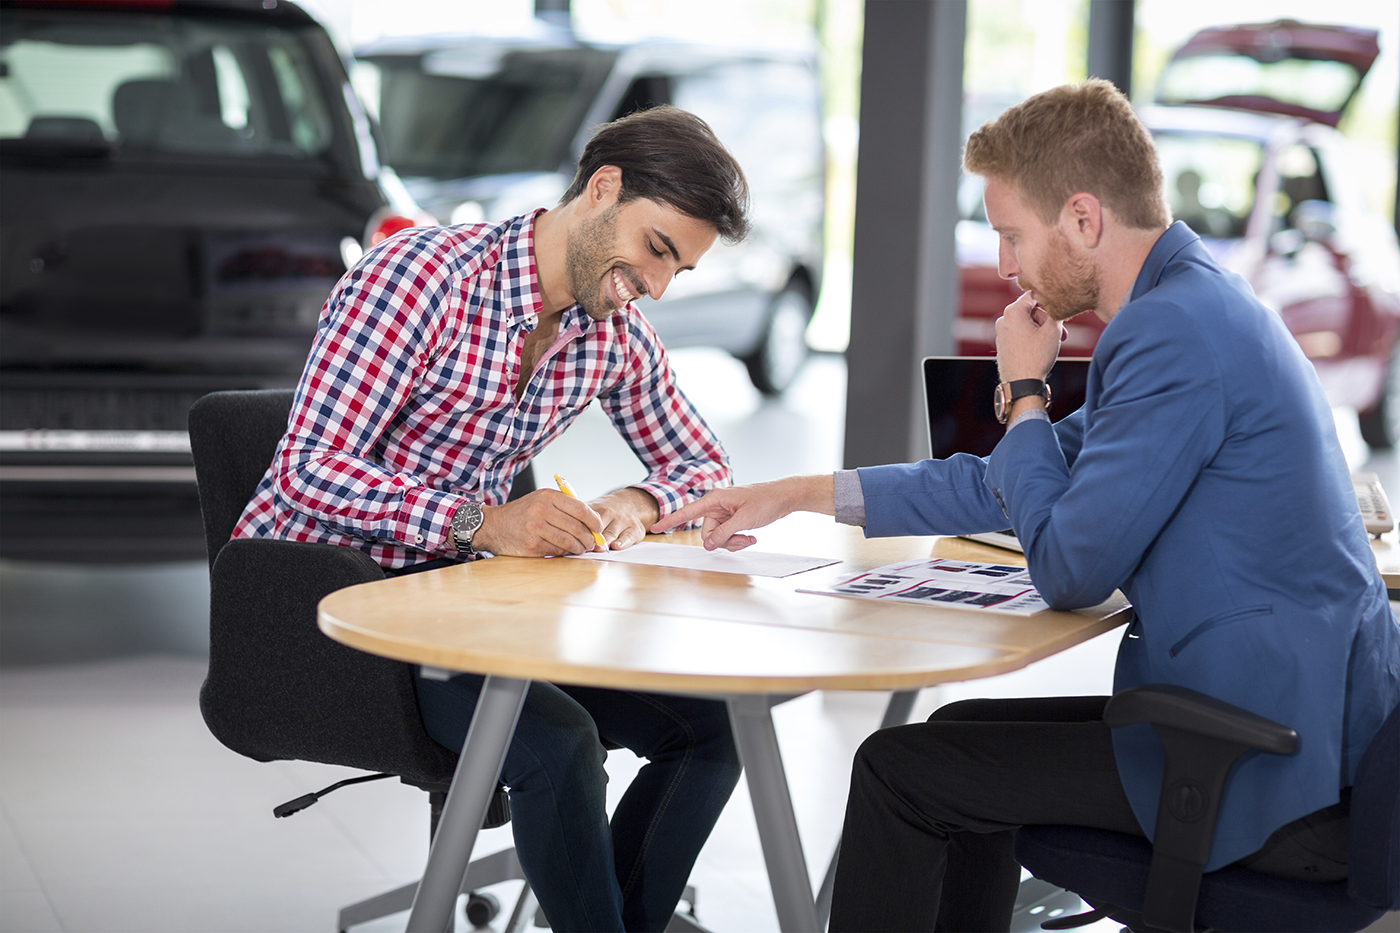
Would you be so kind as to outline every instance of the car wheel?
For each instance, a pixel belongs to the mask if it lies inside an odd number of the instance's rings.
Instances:
[[[1400,443],[1400,340],[1392,350],[1381,395],[1376,405],[1370,410],[1358,413],[1358,421],[1362,437],[1369,446],[1376,449],[1390,449]]]
[[[798,374],[809,353],[805,333],[813,311],[811,300],[799,286],[789,285],[773,299],[769,306],[763,337],[755,350],[741,359],[745,363],[752,383],[765,395],[777,395],[783,392]]]

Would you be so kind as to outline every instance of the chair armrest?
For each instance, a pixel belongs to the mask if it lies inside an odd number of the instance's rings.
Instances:
[[[1150,723],[1164,746],[1165,760],[1143,916],[1147,925],[1160,930],[1192,931],[1202,869],[1207,862],[1221,802],[1231,769],[1245,752],[1255,750],[1275,754],[1293,754],[1298,744],[1296,731],[1188,688],[1161,684],[1140,686],[1117,693],[1105,708],[1104,721],[1113,728]]]
[[[1112,697],[1105,709],[1104,720],[1112,728],[1134,724],[1145,723],[1226,741],[1273,754],[1288,755],[1295,752],[1298,738],[1294,730],[1199,692],[1175,685],[1151,684],[1124,690]]]

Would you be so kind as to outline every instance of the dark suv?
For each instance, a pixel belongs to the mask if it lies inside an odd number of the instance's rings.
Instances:
[[[196,557],[204,553],[185,416],[194,399],[216,389],[294,386],[304,364],[321,305],[335,282],[369,242],[417,221],[411,199],[379,165],[369,122],[352,93],[344,64],[323,27],[286,0],[47,2],[0,0],[0,557],[123,561]]]

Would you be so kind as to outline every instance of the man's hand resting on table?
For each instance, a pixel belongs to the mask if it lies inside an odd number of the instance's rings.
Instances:
[[[473,549],[504,556],[552,556],[583,553],[598,549],[592,535],[594,531],[602,533],[604,525],[601,516],[589,505],[553,489],[540,489],[500,506],[483,506],[483,522],[473,539]]]
[[[504,556],[552,556],[583,553],[600,550],[593,537],[594,532],[601,533],[610,549],[623,549],[641,541],[648,526],[657,520],[659,512],[655,499],[643,490],[627,487],[586,504],[554,489],[539,489],[515,501],[492,507],[483,507],[483,522],[473,539],[474,549]]]
[[[649,527],[657,522],[660,510],[654,496],[637,487],[626,487],[592,501],[590,505],[602,519],[603,525],[602,534],[610,549],[619,550],[627,548],[642,541]]]
[[[758,539],[738,532],[765,526],[795,511],[810,511],[834,515],[834,480],[831,474],[793,477],[753,485],[715,489],[652,526],[652,532],[660,533],[703,518],[702,533],[704,547],[708,550],[723,549],[737,551],[754,544]]]

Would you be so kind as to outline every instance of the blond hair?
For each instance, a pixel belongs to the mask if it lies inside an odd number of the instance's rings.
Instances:
[[[1028,98],[972,133],[964,151],[964,167],[969,173],[1011,182],[1046,223],[1055,223],[1068,199],[1079,191],[1092,194],[1126,226],[1142,229],[1161,229],[1172,222],[1165,196],[1163,177],[1151,136],[1121,92],[1107,80],[1091,79],[1080,84],[1060,86]]]

